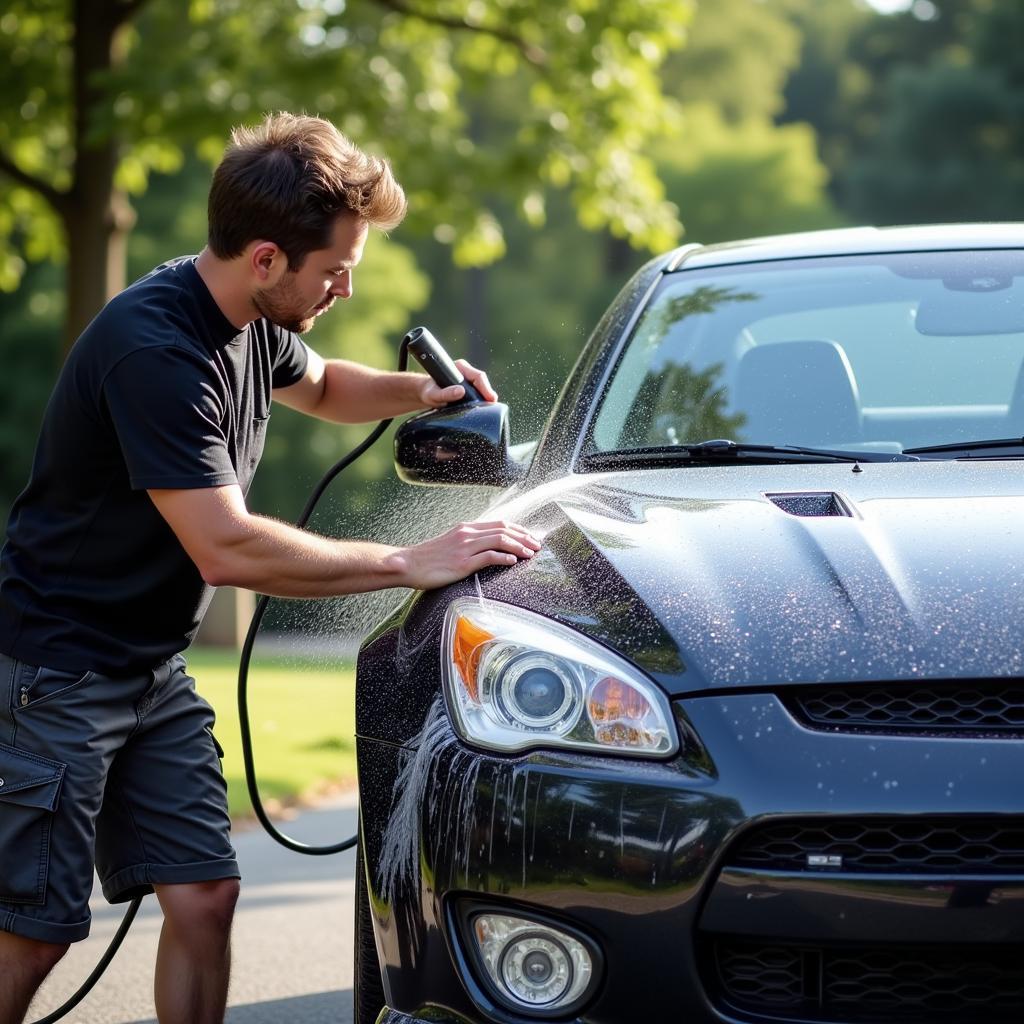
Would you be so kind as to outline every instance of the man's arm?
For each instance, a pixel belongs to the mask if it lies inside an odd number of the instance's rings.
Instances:
[[[405,548],[363,541],[333,540],[248,512],[238,485],[204,489],[148,490],[149,496],[207,582],[213,586],[230,585],[280,597],[321,597],[398,587],[425,589],[443,586],[488,566],[514,564],[538,551],[541,544],[520,526],[501,522],[461,524],[439,537]]]
[[[306,371],[302,378],[290,386],[273,390],[274,399],[297,410],[329,421],[343,423],[365,423],[423,409],[439,407],[463,397],[462,385],[441,389],[429,377],[419,372],[390,372],[343,360],[326,360],[310,349],[309,355]],[[484,373],[462,360],[456,360],[456,364],[466,378],[474,384],[484,398],[495,402],[497,396]]]

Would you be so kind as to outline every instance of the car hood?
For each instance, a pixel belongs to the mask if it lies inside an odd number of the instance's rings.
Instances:
[[[544,535],[545,547],[534,559],[484,580],[485,595],[541,611],[626,654],[674,694],[717,688],[889,679],[940,679],[1020,675],[1024,613],[1024,500],[1019,461],[887,463],[771,466],[685,467],[572,477],[514,498],[500,512]],[[781,507],[793,495],[818,495],[805,504],[827,514],[795,515]]]

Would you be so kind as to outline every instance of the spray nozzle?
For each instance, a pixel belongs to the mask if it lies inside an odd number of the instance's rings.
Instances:
[[[420,326],[410,331],[403,340],[409,351],[417,361],[439,386],[443,388],[461,384],[465,390],[465,397],[455,404],[484,400],[476,388],[463,376],[435,336],[426,327]]]

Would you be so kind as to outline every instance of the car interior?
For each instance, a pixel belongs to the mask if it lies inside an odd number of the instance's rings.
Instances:
[[[899,452],[906,448],[971,440],[1024,437],[1024,287],[1008,288],[1005,294],[971,296],[971,317],[943,318],[950,289],[942,280],[901,276],[879,265],[859,268],[857,274],[799,271],[787,282],[780,272],[736,267],[710,285],[711,270],[671,280],[643,317],[618,364],[591,433],[596,450],[687,444],[719,437],[759,444]],[[1009,300],[1020,300],[1021,312],[1007,313]]]

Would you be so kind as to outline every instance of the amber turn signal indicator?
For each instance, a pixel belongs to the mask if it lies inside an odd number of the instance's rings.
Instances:
[[[464,685],[472,700],[478,701],[478,673],[480,660],[486,643],[494,639],[493,635],[475,624],[464,616],[459,616],[456,623],[452,646],[452,657]]]

